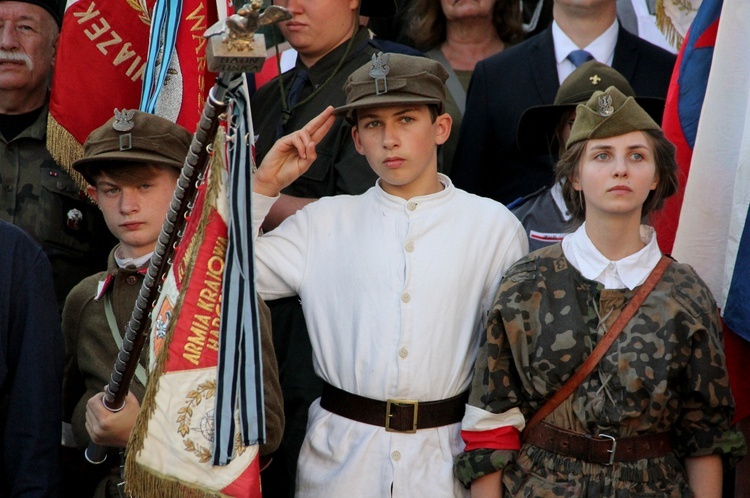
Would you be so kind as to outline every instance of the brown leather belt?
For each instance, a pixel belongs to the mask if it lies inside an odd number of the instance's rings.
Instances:
[[[389,432],[413,433],[420,429],[431,428],[453,424],[462,421],[465,409],[465,405],[468,400],[468,391],[454,397],[445,400],[421,402],[412,400],[392,399],[385,401],[375,400],[350,393],[325,383],[320,404],[322,408],[343,417],[360,422],[385,428]]]
[[[576,433],[553,426],[540,421],[525,437],[523,441],[564,456],[569,456],[592,463],[610,465],[615,462],[632,461],[649,458],[661,457],[671,453],[672,449],[669,433],[665,432],[635,437],[617,438],[604,434],[594,436]]]

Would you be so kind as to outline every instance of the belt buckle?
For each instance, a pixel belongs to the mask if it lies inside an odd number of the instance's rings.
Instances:
[[[599,437],[609,439],[611,440],[612,444],[611,448],[606,452],[610,453],[610,460],[606,465],[612,466],[615,460],[615,453],[617,445],[616,438],[610,435],[601,433],[603,434],[599,434]]]
[[[419,402],[415,400],[392,399],[388,399],[386,409],[385,428],[386,432],[395,432],[412,434],[417,432],[417,428],[418,406]],[[411,430],[399,430],[391,427],[391,419],[393,416],[391,413],[391,409],[393,405],[398,406],[413,406],[413,421]]]

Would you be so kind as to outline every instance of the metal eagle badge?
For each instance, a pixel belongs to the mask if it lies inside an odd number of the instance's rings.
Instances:
[[[604,117],[608,117],[614,113],[614,108],[612,105],[612,98],[609,94],[605,94],[598,97],[599,114]]]
[[[388,92],[386,75],[391,71],[388,64],[391,54],[381,52],[372,55],[372,66],[368,74],[375,80],[375,90],[377,96]]]
[[[135,114],[135,110],[124,109],[120,112],[116,107],[114,110],[114,116],[115,120],[112,125],[113,129],[117,131],[124,132],[129,131],[133,129],[135,125],[132,120]]]

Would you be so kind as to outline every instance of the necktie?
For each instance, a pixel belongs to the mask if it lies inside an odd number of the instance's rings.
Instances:
[[[288,121],[294,106],[299,102],[301,92],[307,82],[310,81],[308,71],[305,69],[298,69],[296,73],[287,97],[286,108],[282,110],[282,119],[277,128],[276,139],[278,139],[285,134],[285,126]]]
[[[567,58],[577,67],[586,62],[594,58],[590,53],[584,50],[575,50],[568,54]]]

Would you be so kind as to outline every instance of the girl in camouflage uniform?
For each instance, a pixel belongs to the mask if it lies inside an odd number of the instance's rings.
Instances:
[[[733,464],[746,450],[743,435],[728,428],[735,408],[726,373],[719,315],[710,291],[690,267],[674,261],[592,372],[574,392],[521,440],[520,433],[528,421],[583,363],[661,258],[653,228],[640,224],[642,217],[659,207],[676,189],[674,150],[657,125],[631,97],[626,97],[612,86],[578,107],[565,153],[557,167],[558,179],[566,178],[563,194],[573,216],[584,224],[558,244],[540,249],[517,262],[503,278],[488,325],[486,340],[477,362],[473,391],[461,428],[467,449],[455,459],[455,473],[472,491],[472,496],[502,496],[567,497],[581,496],[654,497],[721,496],[723,464]]]

